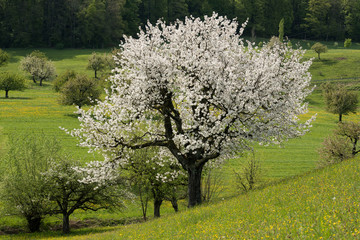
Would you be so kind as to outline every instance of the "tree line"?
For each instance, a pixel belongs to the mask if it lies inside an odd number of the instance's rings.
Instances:
[[[201,17],[205,15],[211,15],[213,11],[231,18],[237,18],[240,23],[249,19],[245,34],[254,37],[266,37],[277,35],[279,23],[284,18],[285,35],[293,38],[335,40],[342,40],[346,37],[355,40],[360,40],[360,2],[356,0],[342,1],[338,0],[191,0],[55,0],[0,0],[0,47],[77,47],[100,48],[118,46],[123,34],[135,36],[140,27],[144,27],[147,22],[155,23],[160,17],[169,23],[179,19],[183,20],[185,16]]]

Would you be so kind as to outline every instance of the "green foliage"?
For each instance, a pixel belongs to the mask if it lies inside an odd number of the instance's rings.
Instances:
[[[46,190],[47,185],[42,179],[42,172],[48,170],[48,161],[54,158],[58,155],[60,148],[59,143],[54,139],[45,137],[44,134],[37,134],[24,132],[10,136],[9,143],[9,152],[1,159],[1,163],[3,171],[2,187],[0,190],[1,198],[4,205],[4,210],[8,213],[23,216],[27,221],[30,232],[39,231],[40,224],[45,215],[51,212],[52,206]]]
[[[4,90],[5,92],[5,98],[9,98],[8,92],[11,90],[16,90],[21,91],[25,89],[26,88],[25,83],[25,79],[24,77],[17,74],[6,72],[1,74],[0,75],[0,90]]]
[[[0,51],[0,68],[3,64],[4,65],[8,62],[9,58],[10,58],[8,53],[7,52],[2,50],[1,48]]]
[[[177,200],[185,198],[186,187],[187,181],[186,174],[182,168],[177,164],[165,158],[163,159],[159,159],[158,148],[150,148],[148,149],[144,149],[134,152],[128,163],[122,166],[126,172],[127,176],[131,183],[134,191],[138,196],[142,207],[143,219],[147,220],[147,205],[149,200],[152,199],[154,203],[154,217],[160,217],[160,208],[164,200],[170,201],[172,204],[175,211],[178,211]],[[173,177],[173,174],[178,174],[178,177]]]
[[[282,18],[279,24],[279,38],[280,42],[283,42],[284,34],[284,18]]]
[[[356,113],[357,109],[358,100],[358,96],[357,92],[353,92],[346,89],[344,85],[340,84],[335,84],[327,83],[322,85],[323,93],[325,100],[326,106],[326,110],[331,113],[340,115],[339,116],[339,122],[343,121],[342,120],[342,115],[346,115],[350,113]]]
[[[319,150],[321,160],[318,163],[319,167],[323,167],[327,165],[343,161],[350,158],[355,156],[356,154],[360,152],[358,148],[357,144],[360,138],[360,123],[350,122],[341,122],[335,130],[333,134],[326,138],[322,144],[323,145]]]
[[[346,38],[344,42],[344,46],[345,48],[349,48],[352,44],[352,39],[348,38]]]
[[[280,21],[284,18],[284,30],[288,35],[298,38],[306,38],[342,41],[346,35],[356,41],[360,41],[360,3],[356,0],[341,1],[337,0],[279,0],[275,1],[255,0],[165,0],[76,0],[68,1],[62,0],[60,1],[39,1],[35,3],[28,1],[20,1],[16,4],[12,1],[2,1],[0,16],[0,46],[7,47],[34,47],[45,46],[59,49],[68,48],[101,48],[118,46],[123,34],[135,37],[139,31],[139,27],[146,25],[148,20],[154,24],[160,17],[169,22],[173,22],[177,19],[183,19],[187,16],[201,17],[216,12],[231,19],[236,18],[242,23],[249,17],[247,35],[254,37],[263,37],[268,38],[278,33]]]
[[[87,77],[86,75],[76,75],[76,77],[70,79],[65,83],[63,85],[60,90],[60,103],[66,105],[72,105],[74,104],[80,108],[85,105],[91,105],[95,103],[95,100],[99,99],[101,92],[96,81]]]
[[[320,159],[318,163],[318,167],[324,167],[331,164],[337,163],[343,161],[352,157],[351,150],[351,142],[346,138],[334,134],[330,136],[326,138],[325,138],[322,144],[322,147],[319,149]]]
[[[65,83],[69,81],[71,79],[75,78],[77,74],[76,73],[74,70],[67,70],[67,71],[57,77],[53,83],[53,87],[56,92],[59,92]]]
[[[310,48],[318,54],[318,59],[320,59],[320,54],[322,53],[326,53],[328,50],[326,45],[322,44],[319,42],[316,43]]]
[[[105,176],[104,182],[97,181],[91,182],[86,181],[90,174],[82,170],[79,163],[69,158],[62,156],[62,158],[56,161],[49,162],[49,168],[43,174],[43,179],[42,179],[46,186],[46,192],[50,201],[58,206],[54,208],[51,213],[59,213],[63,215],[63,233],[70,233],[69,217],[77,210],[81,209],[85,211],[88,210],[96,211],[100,209],[119,209],[124,207],[125,205],[123,201],[125,198],[129,199],[129,194],[124,189],[124,182],[120,177],[120,175],[114,176],[110,180],[110,176]]]
[[[105,70],[107,68],[108,64],[108,59],[106,56],[102,56],[99,54],[95,52],[94,51],[90,57],[89,56],[88,62],[87,69],[92,70],[94,71],[95,77],[96,78],[98,78],[97,73],[99,71]]]
[[[44,60],[48,60],[48,58],[47,58],[45,53],[40,51],[41,50],[36,50],[32,51],[29,55],[29,56],[40,59]]]
[[[351,153],[353,157],[358,153],[360,152],[357,145],[360,139],[360,122],[355,123],[355,122],[354,122],[349,121],[345,122],[338,124],[338,128],[335,130],[335,134],[346,138],[351,142],[352,148]]]

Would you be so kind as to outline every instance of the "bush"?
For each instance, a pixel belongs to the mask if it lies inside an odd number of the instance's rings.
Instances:
[[[41,222],[45,215],[50,213],[52,209],[52,205],[48,197],[47,186],[42,179],[42,172],[48,170],[48,161],[54,158],[58,155],[60,148],[58,142],[54,139],[46,137],[42,134],[26,133],[21,133],[16,135],[11,135],[9,139],[9,151],[1,160],[2,168],[6,170],[3,174],[2,188],[0,192],[1,199],[4,204],[4,211],[9,214],[18,215],[24,217],[27,221],[28,228],[31,232],[40,231]]]
[[[352,43],[352,39],[348,38],[346,39],[345,39],[344,43],[344,47],[347,48],[351,47]]]
[[[78,75],[74,78],[70,78],[61,88],[60,92],[61,94],[60,99],[60,103],[66,105],[72,105],[74,104],[80,108],[85,105],[91,105],[95,104],[95,99],[99,99],[101,92],[96,81],[87,77],[86,75]]]
[[[357,145],[360,139],[360,123],[350,122],[339,122],[338,127],[334,130],[333,134],[326,138],[322,144],[323,146],[319,149],[320,157],[321,158],[318,163],[318,166],[321,167],[331,164],[343,161],[350,158],[355,156],[356,154],[360,152]]]
[[[9,57],[8,53],[4,51],[1,49],[0,50],[0,66],[5,65],[8,61],[10,57]]]
[[[240,192],[247,192],[257,187],[262,183],[263,179],[263,171],[259,160],[256,158],[254,153],[253,153],[249,155],[248,154],[246,162],[243,164],[242,168],[239,173],[235,171],[235,174],[237,186]]]
[[[57,77],[53,83],[53,87],[56,92],[59,92],[64,84],[70,80],[71,79],[75,78],[77,74],[76,73],[74,70],[67,70],[66,72]]]

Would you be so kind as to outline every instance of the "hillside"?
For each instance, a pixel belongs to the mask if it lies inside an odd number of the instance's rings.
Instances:
[[[79,240],[102,239],[358,239],[360,235],[360,220],[358,216],[360,209],[360,205],[358,201],[360,188],[360,157],[323,169],[314,171],[305,175],[287,179],[261,190],[255,191],[245,195],[189,210],[173,215],[144,223],[120,227],[94,230],[101,232],[106,229],[107,233],[88,233],[83,236],[81,231],[74,231],[70,237],[51,236],[51,239],[75,239]],[[37,235],[20,235],[15,239],[50,239],[48,235]]]
[[[356,161],[350,161],[328,169],[311,172],[305,176],[288,179],[308,172],[315,168],[318,157],[317,150],[324,139],[336,125],[337,115],[325,112],[321,91],[317,88],[308,99],[310,112],[300,118],[307,119],[317,112],[317,118],[310,132],[304,136],[284,143],[283,148],[276,146],[256,148],[256,157],[260,159],[265,172],[266,181],[276,181],[286,179],[282,183],[238,197],[234,187],[235,182],[234,171],[240,168],[245,158],[230,159],[223,168],[220,176],[224,190],[214,204],[189,210],[183,204],[180,209],[181,213],[174,215],[170,205],[166,202],[161,210],[163,218],[143,224],[130,225],[125,227],[107,228],[101,227],[89,229],[74,230],[73,239],[167,239],[171,238],[188,239],[230,238],[260,239],[264,237],[285,239],[286,237],[311,239],[318,237],[330,238],[335,233],[335,239],[348,239],[359,232],[357,216],[359,205],[357,203],[359,186],[359,168]],[[0,95],[0,154],[5,153],[7,136],[28,129],[35,132],[42,131],[47,135],[55,136],[61,141],[65,151],[75,157],[84,161],[93,160],[95,156],[86,154],[87,150],[76,146],[77,141],[64,133],[59,127],[72,128],[77,127],[79,123],[74,112],[74,106],[63,106],[58,103],[58,94],[53,91],[51,82],[46,82],[44,87],[35,86],[29,79],[27,88],[24,92],[12,91],[9,100]],[[359,50],[331,50],[322,56],[322,61],[315,61],[311,70],[313,78],[318,86],[325,79],[334,79],[343,76],[354,78],[360,76],[360,70],[355,63],[359,61]],[[93,50],[61,50],[43,49],[55,64],[59,74],[70,68],[92,76],[92,72],[86,69],[87,58]],[[110,222],[114,220],[139,219],[141,215],[140,205],[136,201],[124,212],[77,212],[71,216],[71,220],[80,222],[85,220]],[[0,239],[36,239],[43,238],[62,239],[60,232],[45,232],[40,234],[12,235],[0,236]],[[28,49],[14,49],[10,51],[12,58],[9,64],[1,69],[5,71],[18,71],[19,59],[32,51]],[[9,226],[24,230],[25,222],[17,217],[6,217],[0,216],[0,228]],[[45,231],[49,225],[58,224],[61,220],[58,215],[45,218]],[[359,121],[359,114],[351,114],[343,120]],[[359,83],[358,79],[345,80],[353,85],[355,90]],[[308,51],[305,57],[314,57],[314,52]],[[97,236],[87,235],[90,233],[108,232]],[[148,215],[153,215],[149,206]]]

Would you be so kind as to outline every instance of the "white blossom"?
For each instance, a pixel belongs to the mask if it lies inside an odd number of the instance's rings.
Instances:
[[[126,151],[153,146],[166,147],[186,170],[192,160],[197,164],[204,164],[209,160],[224,156],[228,157],[248,147],[251,142],[266,144],[279,143],[287,139],[303,135],[311,125],[312,118],[304,123],[299,121],[298,116],[307,112],[307,104],[303,104],[305,97],[311,93],[310,82],[311,76],[308,71],[312,60],[303,60],[304,50],[299,49],[295,50],[283,44],[265,45],[261,48],[256,47],[240,38],[245,25],[238,32],[238,23],[213,13],[211,17],[205,16],[203,20],[187,16],[184,22],[179,21],[169,26],[160,20],[154,25],[148,24],[145,31],[141,31],[137,38],[127,37],[120,46],[122,51],[114,57],[118,67],[113,70],[114,75],[110,78],[111,88],[104,101],[99,101],[88,110],[79,109],[81,126],[69,132],[80,139],[80,145],[97,151],[101,151],[107,156],[124,156]],[[173,178],[178,173],[161,174],[158,179]],[[92,177],[102,177],[92,173]]]

